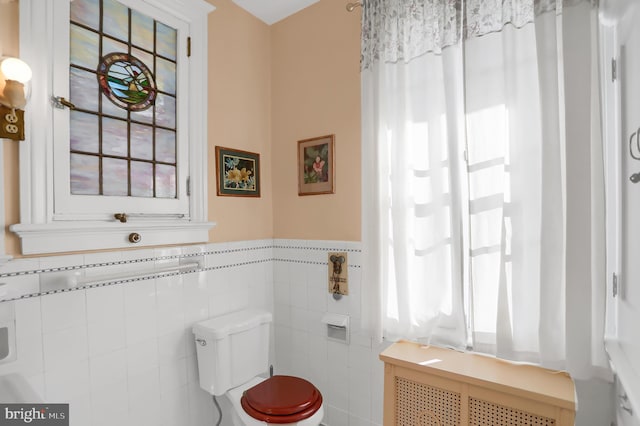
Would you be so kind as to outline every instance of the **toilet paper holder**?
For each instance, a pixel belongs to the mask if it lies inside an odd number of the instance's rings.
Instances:
[[[322,318],[322,323],[326,324],[327,334],[327,339],[347,344],[349,344],[349,316],[335,313],[326,313]]]

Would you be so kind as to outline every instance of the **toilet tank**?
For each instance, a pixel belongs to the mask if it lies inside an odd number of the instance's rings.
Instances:
[[[222,395],[228,390],[244,383],[256,376],[267,371],[269,364],[269,331],[272,314],[266,311],[257,309],[249,309],[230,313],[194,324],[192,330],[194,334],[197,353],[200,387],[213,395]]]

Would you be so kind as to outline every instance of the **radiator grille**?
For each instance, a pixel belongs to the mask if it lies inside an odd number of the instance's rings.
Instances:
[[[555,420],[550,418],[540,416],[523,411],[474,398],[469,398],[469,426],[555,426]]]
[[[400,426],[458,426],[460,423],[460,394],[411,381],[400,377],[395,377],[396,383],[396,424]]]

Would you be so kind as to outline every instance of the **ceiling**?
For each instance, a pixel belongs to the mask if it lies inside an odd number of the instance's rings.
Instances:
[[[257,17],[267,24],[270,25],[283,19],[315,3],[320,0],[233,0],[236,4],[246,10],[253,15]]]

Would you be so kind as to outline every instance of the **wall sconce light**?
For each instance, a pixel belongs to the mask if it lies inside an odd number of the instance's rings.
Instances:
[[[23,109],[27,102],[27,87],[24,85],[31,80],[32,72],[29,66],[21,60],[16,58],[2,58],[0,61],[0,139],[5,138],[15,140],[24,140],[24,113]]]

